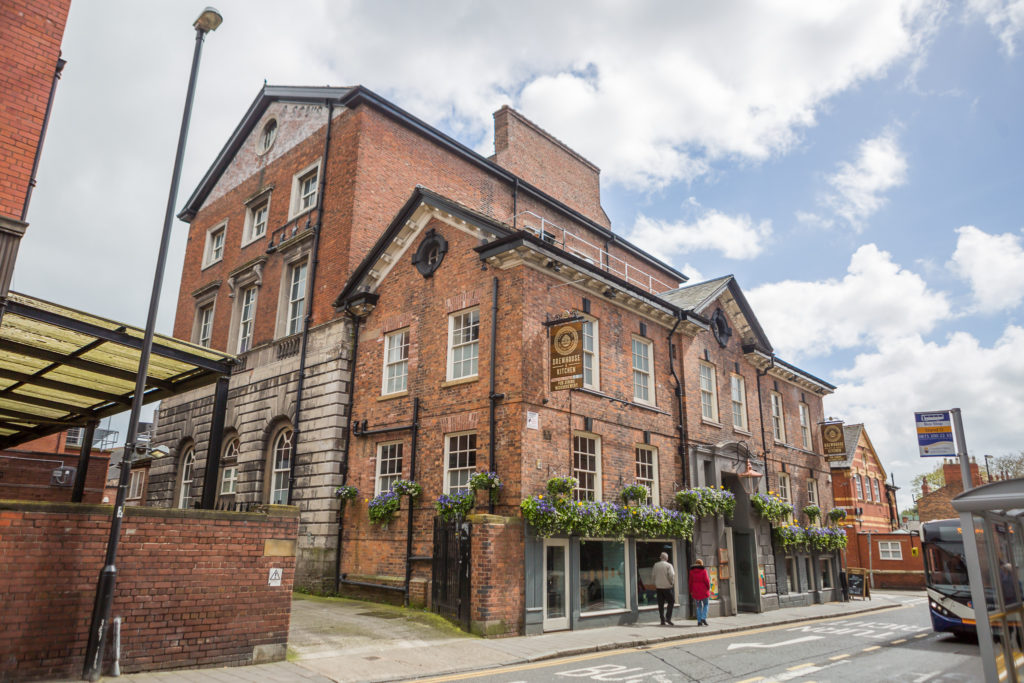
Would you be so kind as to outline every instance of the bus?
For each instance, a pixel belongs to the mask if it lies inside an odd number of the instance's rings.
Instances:
[[[976,636],[975,615],[973,608],[960,521],[958,518],[932,521],[922,523],[920,529],[924,559],[925,582],[931,620],[934,632],[950,632],[959,636]]]

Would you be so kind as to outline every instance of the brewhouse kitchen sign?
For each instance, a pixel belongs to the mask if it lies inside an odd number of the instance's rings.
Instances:
[[[556,322],[550,326],[550,389],[553,391],[582,388],[583,384],[583,354],[582,321],[577,321]]]
[[[843,426],[842,422],[825,422],[821,427],[823,450],[826,461],[831,462],[845,460],[846,454],[846,449]]]

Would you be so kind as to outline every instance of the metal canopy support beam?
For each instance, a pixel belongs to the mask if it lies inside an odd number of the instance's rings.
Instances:
[[[72,494],[71,502],[76,503],[81,503],[83,498],[84,489],[95,432],[98,421],[91,421],[86,426],[82,441]]]
[[[25,305],[15,301],[10,301],[7,309],[9,313],[66,329],[137,350],[141,350],[143,339],[125,333],[119,330],[106,328],[38,308]],[[213,372],[226,373],[230,371],[230,366],[226,363],[200,357],[182,350],[155,343],[151,346],[153,355],[188,364]]]
[[[200,508],[205,509],[211,509],[215,507],[220,465],[220,460],[230,376],[223,376],[218,378],[216,386],[204,476],[201,503]]]
[[[15,353],[29,357],[77,368],[103,376],[108,376],[124,381],[134,381],[134,374],[129,371],[80,358],[46,350],[32,346],[8,340],[0,339],[0,348]],[[173,389],[172,385],[164,380],[148,377],[146,383],[166,389]]]
[[[114,394],[97,390],[93,388],[40,377],[6,369],[0,368],[0,379],[7,379],[44,388],[86,396],[104,401],[121,403],[126,406],[130,405],[129,399],[122,395]]]

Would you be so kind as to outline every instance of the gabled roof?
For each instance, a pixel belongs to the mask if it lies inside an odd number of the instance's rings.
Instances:
[[[856,453],[857,446],[862,438],[866,443],[876,462],[883,475],[885,474],[885,469],[881,462],[881,460],[870,439],[863,424],[856,424],[852,425],[844,425],[844,437],[846,448],[843,460],[839,460],[829,463],[832,469],[847,469],[852,466]]]
[[[572,218],[624,250],[685,282],[688,278],[678,270],[642,250],[620,236],[524,180],[513,173],[402,109],[363,86],[341,87],[317,87],[264,85],[177,217],[188,222],[195,216],[270,104],[277,101],[328,104],[352,109],[367,103],[402,124],[416,131],[470,163],[510,183],[517,184],[519,191]]]
[[[698,314],[705,318],[710,318],[708,308],[724,294],[728,293],[735,304],[735,310],[727,311],[732,317],[741,316],[746,324],[747,330],[741,330],[744,347],[749,346],[766,354],[772,354],[772,347],[759,322],[753,312],[734,276],[727,275],[712,280],[685,286],[660,295],[665,299],[685,311]]]

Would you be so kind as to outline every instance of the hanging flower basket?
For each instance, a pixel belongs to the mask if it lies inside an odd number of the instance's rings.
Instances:
[[[346,506],[348,502],[358,499],[359,491],[355,486],[347,485],[336,487],[335,491],[335,495],[341,502],[342,509]]]
[[[753,508],[762,518],[772,523],[775,523],[786,519],[792,514],[793,510],[792,505],[781,498],[772,493],[765,494],[757,492],[752,495],[750,501]]]
[[[571,477],[554,477],[549,479],[546,485],[546,489],[549,495],[553,497],[561,496],[566,497],[570,495],[574,489],[578,487],[578,479]]]
[[[636,482],[635,483],[624,487],[620,493],[620,498],[625,505],[646,503],[650,496],[650,490],[646,485]]]
[[[804,549],[807,545],[808,541],[806,530],[799,526],[791,524],[775,527],[774,533],[777,544],[785,551]]]
[[[435,501],[434,505],[439,517],[446,522],[450,522],[455,520],[464,518],[473,507],[475,500],[474,491],[466,490],[455,493],[451,495],[443,494]]]
[[[821,516],[821,511],[819,507],[815,505],[806,505],[802,510],[808,519],[810,524],[814,524]]]
[[[732,518],[736,504],[735,495],[721,487],[717,489],[712,487],[698,487],[694,488],[681,490],[676,493],[676,501],[678,508],[699,518],[721,516],[728,518]]]
[[[805,530],[806,537],[809,545],[812,549],[821,552],[827,552],[845,549],[847,545],[847,536],[844,530],[831,527],[813,527]]]
[[[832,523],[836,524],[846,518],[847,514],[844,509],[838,508],[834,508],[829,512],[828,516]]]
[[[469,480],[469,486],[474,491],[488,491],[489,501],[493,504],[497,503],[501,489],[503,485],[499,477],[495,472],[488,471],[474,473]]]
[[[386,526],[394,517],[397,513],[400,507],[400,495],[393,490],[389,490],[378,495],[369,501],[368,508],[368,513],[370,522],[381,526]]]
[[[392,491],[401,496],[403,495],[408,496],[413,499],[418,498],[422,493],[422,486],[415,482],[399,479],[394,482],[391,487]]]

